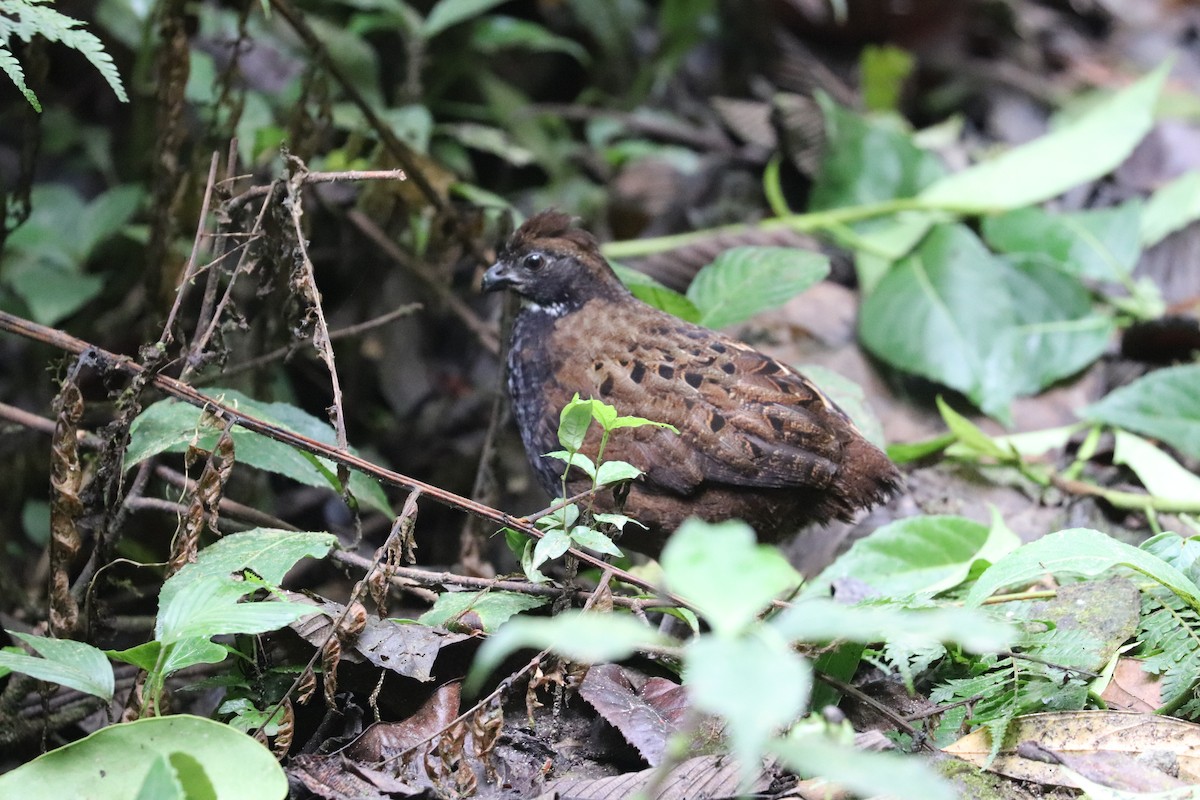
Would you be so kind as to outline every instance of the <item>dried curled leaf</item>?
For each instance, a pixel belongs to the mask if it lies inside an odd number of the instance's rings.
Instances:
[[[78,456],[77,442],[78,424],[82,417],[84,407],[79,388],[71,377],[64,381],[55,403],[57,412],[56,425],[52,441],[51,472],[50,605],[49,618],[51,630],[55,637],[68,638],[76,631],[78,623],[78,606],[70,591],[70,567],[81,546],[81,540],[76,522],[83,509],[79,494],[82,483],[82,472]]]

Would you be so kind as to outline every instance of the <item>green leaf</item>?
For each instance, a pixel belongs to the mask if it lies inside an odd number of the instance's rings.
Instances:
[[[896,646],[914,648],[934,643],[958,643],[968,650],[979,653],[992,652],[1013,644],[1015,631],[1011,626],[977,609],[949,608],[911,608],[864,605],[851,606],[824,598],[816,597],[797,602],[771,621],[771,625],[790,641],[820,644],[838,641],[848,641],[869,644],[884,642]]]
[[[1141,253],[1140,229],[1141,209],[1140,201],[1135,200],[1113,208],[1058,214],[1052,214],[1040,208],[1023,208],[983,220],[984,239],[997,251],[1018,254],[1034,254],[1044,257],[1048,262],[1077,276],[1106,281],[1123,281],[1130,275]]]
[[[7,47],[7,41],[0,43],[0,70],[5,73],[38,114],[42,112],[42,107],[35,93],[26,84],[23,70],[19,62]]]
[[[618,416],[615,407],[602,401],[593,399],[591,403],[592,417],[601,427],[604,431],[610,431]]]
[[[28,644],[40,657],[0,650],[0,666],[25,674],[37,679],[55,683],[111,702],[114,690],[114,674],[111,666],[102,651],[88,644],[67,639],[55,639],[11,631],[7,631],[10,635]]]
[[[188,797],[219,798],[223,800],[281,800],[287,795],[287,779],[271,752],[252,738],[224,724],[199,717],[182,714],[163,717],[154,717],[107,726],[83,739],[49,752],[0,777],[0,797],[24,798],[28,800],[60,800],[64,798],[94,798],[112,800],[136,797],[145,783],[157,756],[171,759],[176,753],[186,753],[203,772],[201,777],[192,769],[175,769]]]
[[[1076,423],[1071,425],[1006,435],[987,437],[991,442],[1006,454],[1006,458],[1012,458],[1014,452],[1025,458],[1035,458],[1043,455],[1052,450],[1064,449],[1072,436],[1088,426],[1083,423]],[[972,457],[980,451],[974,444],[970,445],[963,442],[954,444],[947,448],[946,455],[953,457]]]
[[[1153,125],[1155,106],[1170,67],[1169,60],[1134,84],[1095,106],[1081,116],[1046,135],[994,158],[943,178],[921,192],[917,198],[934,205],[951,207],[963,213],[988,213],[1034,205],[1053,198],[1076,186],[1106,175],[1124,161]]]
[[[164,583],[159,596],[160,607],[170,604],[175,594],[190,583],[209,577],[225,578],[248,569],[273,586],[281,583],[285,575],[304,557],[323,558],[338,540],[335,535],[323,532],[300,532],[274,529],[258,528],[253,530],[226,535],[199,552],[195,562],[186,565]],[[252,591],[254,587],[246,585],[246,592]]]
[[[938,159],[915,145],[907,131],[893,118],[864,118],[836,104],[826,94],[818,93],[817,98],[825,117],[826,153],[810,197],[809,211],[871,204],[914,195],[943,176],[945,171]]]
[[[977,605],[1001,588],[1026,585],[1047,575],[1079,575],[1094,577],[1117,567],[1126,567],[1146,575],[1172,591],[1195,609],[1200,609],[1200,587],[1180,571],[1154,555],[1118,541],[1098,531],[1087,529],[1070,529],[1050,534],[1021,547],[994,564],[981,575],[965,600],[967,605]]]
[[[1161,440],[1192,458],[1200,459],[1200,365],[1193,364],[1156,370],[1110,393],[1098,402],[1083,409],[1081,415],[1086,419],[1128,429]]]
[[[512,592],[495,590],[486,592],[445,592],[439,595],[433,606],[418,618],[418,622],[427,626],[446,627],[459,619],[469,611],[477,615],[485,632],[494,633],[501,625],[517,614],[544,606],[548,601],[543,598]]]
[[[913,254],[890,270],[863,303],[859,328],[865,346],[896,368],[932,379],[962,392],[988,414],[1005,418],[1013,397],[1031,394],[1086,367],[1105,350],[1115,326],[1111,318],[1093,313],[1090,295],[1078,280],[1062,272],[1032,264],[1014,263],[992,256],[969,229],[960,225],[937,226]]]
[[[1200,477],[1186,469],[1169,455],[1145,439],[1127,431],[1116,430],[1113,463],[1127,465],[1132,469],[1149,493],[1158,497],[1182,503],[1194,503],[1200,499]]]
[[[469,122],[442,123],[437,126],[437,132],[454,139],[465,147],[494,155],[517,168],[527,166],[535,162],[535,156],[530,150],[515,143],[503,129],[492,126]]]
[[[92,255],[97,245],[117,234],[127,225],[139,208],[144,197],[144,190],[139,186],[130,184],[112,188],[99,195],[89,202],[82,217],[77,220],[76,232],[78,236],[77,244],[86,258]]]
[[[592,400],[581,400],[577,392],[572,400],[561,410],[558,431],[558,439],[561,445],[568,451],[577,451],[582,447],[586,433],[593,420]]]
[[[491,15],[477,20],[472,31],[472,43],[479,52],[489,54],[512,49],[518,49],[536,52],[556,52],[568,55],[583,64],[589,64],[591,59],[585,48],[574,40],[553,34],[543,26],[533,22],[502,15]]]
[[[242,598],[264,586],[275,585],[301,557],[324,555],[336,538],[328,534],[264,530],[230,535],[200,552],[195,563],[187,565],[165,583],[160,593],[159,610],[155,626],[155,639],[166,653],[158,656],[155,672],[164,675],[194,664],[221,662],[227,654],[225,648],[209,641],[214,635],[259,633],[278,629],[316,611],[311,604],[292,601],[241,602]],[[257,580],[237,579],[247,571],[258,576]]]
[[[654,631],[628,615],[568,611],[549,619],[518,617],[512,619],[486,640],[477,652],[463,689],[469,694],[476,691],[490,672],[512,653],[521,648],[548,649],[571,660],[586,663],[597,663],[629,657],[641,647],[666,645],[667,641]]]
[[[215,428],[201,426],[201,410],[178,400],[166,399],[147,407],[132,423],[130,444],[126,452],[125,464],[127,468],[161,452],[184,452],[191,443],[210,451],[215,446],[219,433]],[[335,464],[234,425],[231,432],[238,462],[285,476],[306,485],[338,490]],[[205,395],[265,421],[329,445],[336,445],[336,435],[329,424],[289,404],[260,402],[232,389],[211,388],[202,391]],[[368,505],[388,515],[393,513],[378,482],[352,470],[349,482],[352,493]]]
[[[429,13],[420,29],[420,35],[427,39],[435,36],[453,26],[483,14],[493,8],[503,4],[507,0],[439,0]]]
[[[694,303],[684,295],[670,289],[644,273],[613,263],[613,269],[621,280],[638,299],[654,307],[672,314],[686,321],[698,323],[701,315]]]
[[[567,531],[560,529],[554,529],[546,533],[534,546],[531,565],[535,570],[545,563],[563,555],[571,547],[571,538]]]
[[[44,265],[39,268],[20,270],[8,280],[11,288],[26,304],[33,320],[44,325],[53,325],[72,315],[98,295],[103,289],[105,279],[96,275],[70,273],[50,265]]]
[[[905,82],[913,70],[915,63],[913,56],[903,49],[890,45],[867,45],[862,51],[859,61],[861,80],[861,90],[865,107],[871,111],[895,111],[898,107]]]
[[[150,768],[134,800],[187,800],[187,794],[167,755],[159,754],[153,758]],[[172,753],[173,757],[180,753]]]
[[[806,586],[803,593],[806,598],[825,594],[836,580],[850,578],[867,584],[884,596],[899,597],[937,593],[957,586],[967,578],[973,564],[981,558],[994,558],[1016,547],[1018,543],[1011,533],[1000,527],[990,527],[963,517],[932,515],[901,519],[880,528],[871,535],[854,543],[852,547]]]
[[[151,641],[122,651],[110,650],[103,651],[110,658],[134,665],[147,672],[152,672],[156,670],[162,650],[162,643],[155,641]]]
[[[569,536],[574,543],[599,553],[620,557],[624,554],[614,543],[611,538],[601,532],[585,526],[575,526]]]
[[[687,289],[687,297],[700,311],[699,324],[713,328],[720,328],[744,321],[762,311],[779,306],[827,276],[830,268],[828,258],[823,254],[793,248],[746,246],[725,250],[710,264],[701,269]]]
[[[894,462],[901,465],[922,459],[942,451],[958,440],[956,436],[948,433],[931,439],[909,443],[894,443],[888,444],[886,451],[889,458]]]
[[[580,515],[579,506],[574,503],[568,503],[536,519],[535,523],[538,527],[548,530],[553,528],[568,529],[573,525]]]
[[[943,419],[959,444],[971,453],[1007,461],[1011,456],[1011,452],[1002,447],[972,422],[949,406],[939,394],[936,399],[938,410]]]
[[[1200,539],[1193,537],[1185,538],[1173,532],[1164,532],[1141,543],[1140,549],[1161,559],[1178,569],[1195,582],[1200,583]]]
[[[733,753],[745,770],[748,766],[758,764],[768,741],[783,727],[789,724],[804,711],[812,691],[812,671],[808,662],[795,653],[783,639],[763,629],[756,635],[736,637],[717,635],[696,637],[685,649],[684,684],[693,703],[698,709],[718,715],[727,722],[726,731]]]
[[[306,21],[324,46],[328,56],[354,84],[358,92],[362,93],[376,108],[384,105],[380,89],[380,72],[379,55],[366,39],[354,33],[341,24],[316,14],[306,16]]]
[[[641,475],[642,471],[627,462],[621,461],[607,461],[600,466],[596,473],[595,478],[596,486],[605,486],[623,481],[635,479]]]
[[[911,756],[867,751],[834,741],[823,733],[808,728],[772,743],[770,749],[783,763],[803,776],[818,776],[844,787],[857,796],[867,797],[884,796],[898,800],[954,800],[959,796],[952,786],[927,763]]]
[[[678,434],[677,428],[669,423],[655,421],[636,416],[617,416],[610,424],[607,429],[611,431],[626,428],[634,428],[649,425],[668,429]]]
[[[262,633],[280,628],[319,610],[313,604],[290,601],[239,602],[243,597],[259,589],[255,582],[208,576],[204,576],[186,584],[173,594],[168,603],[161,604],[155,627],[155,638],[165,646],[191,639],[206,639],[223,634],[245,634]]]
[[[728,521],[715,524],[689,518],[671,537],[663,551],[661,561],[667,586],[690,602],[718,633],[734,633],[750,625],[772,600],[798,586],[801,578],[776,548],[756,543],[753,530],[741,521]]]
[[[1141,218],[1141,239],[1143,246],[1150,247],[1160,242],[1168,236],[1200,218],[1200,171],[1191,171],[1156,190],[1145,204]]]
[[[596,468],[594,462],[587,456],[582,453],[563,451],[554,451],[543,455],[544,458],[553,458],[564,462],[568,467],[573,466],[577,467],[587,474],[588,478],[595,478],[596,474]]]
[[[647,530],[647,526],[636,520],[623,514],[611,513],[593,513],[594,522],[608,524],[614,526],[619,530],[623,530],[625,525],[632,524]]]

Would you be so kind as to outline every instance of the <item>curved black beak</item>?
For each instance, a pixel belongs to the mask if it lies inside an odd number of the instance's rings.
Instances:
[[[499,261],[491,266],[485,273],[482,279],[481,287],[484,292],[492,292],[515,284],[516,280],[511,268],[505,261]]]

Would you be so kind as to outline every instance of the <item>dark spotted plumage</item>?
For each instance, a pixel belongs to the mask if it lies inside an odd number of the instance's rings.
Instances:
[[[811,522],[850,518],[857,510],[884,501],[899,483],[898,472],[882,452],[865,440],[843,412],[800,373],[734,339],[678,319],[637,300],[616,278],[591,234],[571,226],[569,216],[549,210],[530,218],[508,241],[483,279],[484,290],[510,288],[522,297],[509,352],[509,392],[525,448],[542,486],[552,495],[559,493],[561,462],[541,455],[560,448],[557,438],[559,412],[575,393],[604,400],[620,412],[674,425],[680,434],[654,427],[620,430],[611,437],[603,458],[628,461],[646,473],[631,485],[623,510],[651,529],[628,527],[621,546],[656,555],[671,532],[690,515],[714,521],[739,517],[754,526],[761,540],[775,541]],[[568,492],[584,491],[590,485],[584,475],[572,473]],[[595,500],[599,510],[613,510],[617,500],[606,491]],[[598,435],[583,448],[594,458]]]

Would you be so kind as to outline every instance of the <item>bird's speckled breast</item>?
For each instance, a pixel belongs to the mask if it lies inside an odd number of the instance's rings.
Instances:
[[[561,315],[531,304],[521,309],[514,322],[508,361],[508,385],[513,411],[529,461],[543,488],[552,496],[558,495],[562,463],[556,460],[543,458],[542,454],[560,449],[556,429],[551,429],[547,422],[558,419],[559,409],[547,409],[547,384],[554,380],[561,361],[548,345],[556,323]]]

